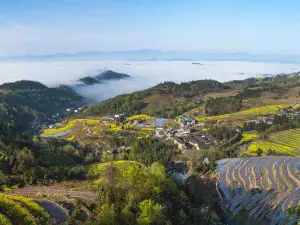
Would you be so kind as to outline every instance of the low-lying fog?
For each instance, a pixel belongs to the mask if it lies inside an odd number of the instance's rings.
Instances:
[[[61,84],[74,85],[78,79],[87,76],[94,76],[97,70],[112,70],[116,72],[125,73],[133,77],[132,79],[116,81],[111,81],[104,84],[99,84],[91,86],[77,87],[75,91],[84,96],[99,101],[124,93],[128,93],[134,91],[150,87],[164,81],[170,81],[179,82],[203,79],[214,79],[222,82],[237,79],[243,79],[254,76],[258,76],[262,74],[271,74],[288,73],[300,71],[300,64],[263,63],[249,62],[201,61],[200,64],[191,64],[194,62],[185,61],[173,62],[135,61],[131,62],[127,61],[117,61],[113,62],[101,61],[77,62],[37,62],[15,63],[0,63],[0,83],[9,82],[23,79],[39,81],[49,86],[55,86]]]

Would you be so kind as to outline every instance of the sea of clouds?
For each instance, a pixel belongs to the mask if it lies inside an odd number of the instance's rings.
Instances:
[[[77,62],[64,61],[62,62],[40,62],[8,63],[0,63],[0,83],[17,81],[22,79],[39,81],[50,87],[62,84],[73,85],[78,93],[93,100],[100,101],[117,95],[144,89],[155,85],[161,82],[168,81],[180,82],[204,79],[213,79],[221,82],[233,80],[239,80],[251,77],[259,76],[262,74],[271,74],[288,73],[300,71],[300,64],[272,63],[220,61],[200,61],[201,65],[196,65],[188,61],[111,61],[87,61]],[[116,81],[110,81],[104,84],[100,84],[80,87],[76,86],[78,79],[87,76],[92,76],[104,70],[111,70],[132,76],[131,79]]]

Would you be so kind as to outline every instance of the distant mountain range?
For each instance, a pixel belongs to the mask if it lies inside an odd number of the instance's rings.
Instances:
[[[102,72],[100,74],[92,77],[90,76],[84,77],[78,80],[78,82],[82,83],[85,85],[89,85],[105,83],[105,81],[114,80],[118,80],[130,78],[132,76],[122,73],[115,72],[113,71],[110,70]]]
[[[199,60],[220,61],[242,61],[265,62],[272,62],[295,63],[300,63],[300,55],[282,55],[260,54],[252,54],[240,52],[228,53],[215,53],[193,52],[186,52],[164,51],[145,49],[140,50],[118,51],[103,52],[99,51],[91,51],[71,53],[60,53],[48,55],[36,55],[18,56],[14,56],[0,57],[0,61],[41,61],[76,60],[114,60],[143,61],[195,61]]]

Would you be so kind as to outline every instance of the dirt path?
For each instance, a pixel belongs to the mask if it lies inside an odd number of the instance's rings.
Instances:
[[[58,198],[58,200],[64,200],[59,198],[62,198],[69,199],[76,198],[74,199],[89,200],[95,200],[96,196],[96,194],[92,192],[75,191],[71,191],[64,189],[60,189],[48,187],[24,187],[26,188],[14,189],[16,190],[7,191],[6,193],[12,194],[19,195],[36,198]]]

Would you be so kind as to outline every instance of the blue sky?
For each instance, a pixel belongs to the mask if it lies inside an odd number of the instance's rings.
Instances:
[[[0,55],[48,54],[62,52],[89,51],[93,50],[106,51],[140,49],[149,49],[183,51],[241,52],[283,54],[300,54],[300,12],[300,2],[289,0],[206,0],[83,0],[0,0]]]

